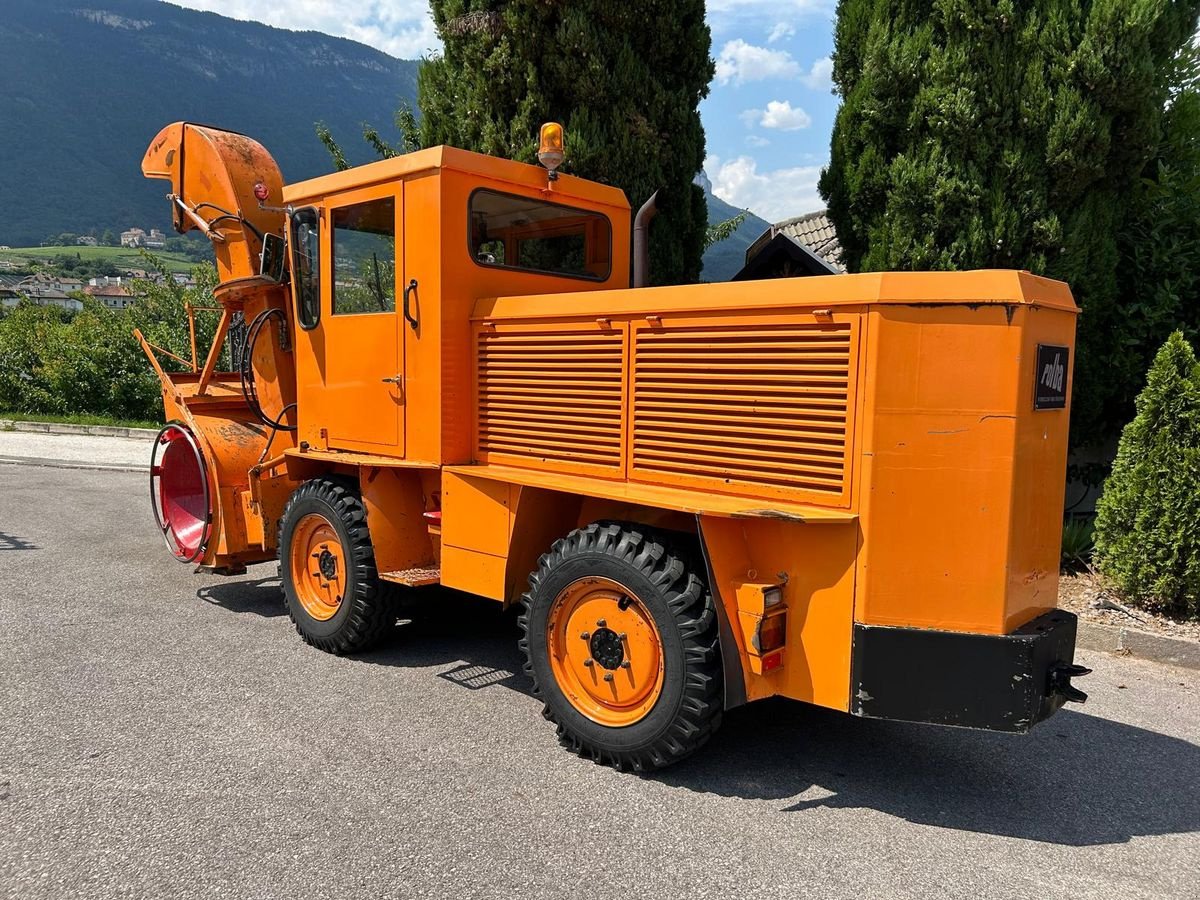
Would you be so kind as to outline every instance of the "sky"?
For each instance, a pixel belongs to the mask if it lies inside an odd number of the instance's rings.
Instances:
[[[821,168],[828,160],[830,134],[838,103],[830,83],[834,0],[707,0],[717,74],[701,110],[707,137],[705,168],[717,196],[736,207],[745,208],[772,222],[820,209],[823,205],[815,187]],[[434,53],[440,46],[424,0],[170,0],[178,5],[295,30],[313,30],[353,39],[400,58],[414,59]]]

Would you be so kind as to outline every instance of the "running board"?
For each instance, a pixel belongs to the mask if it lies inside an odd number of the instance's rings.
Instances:
[[[441,580],[440,567],[424,567],[381,573],[379,577],[384,580],[410,587],[418,587],[438,584]]]

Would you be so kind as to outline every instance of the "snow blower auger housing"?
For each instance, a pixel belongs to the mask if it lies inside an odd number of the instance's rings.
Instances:
[[[205,232],[218,255],[220,328],[205,361],[169,359],[142,339],[162,382],[167,421],[152,466],[152,499],[169,548],[179,559],[228,574],[279,556],[286,608],[304,640],[331,653],[362,652],[391,632],[396,593],[436,583],[520,607],[526,669],[568,748],[633,770],[669,765],[704,744],[730,706],[778,695],[860,715],[1024,733],[1078,692],[1074,617],[1056,606],[1076,306],[1066,285],[1018,271],[859,274],[642,289],[652,200],[634,218],[622,191],[561,173],[562,128],[543,129],[542,168],[439,146],[284,187],[268,152],[246,136],[178,123],[157,136],[142,165],[147,176],[169,179],[177,229]],[[237,313],[247,325],[240,372],[218,371],[222,345]]]

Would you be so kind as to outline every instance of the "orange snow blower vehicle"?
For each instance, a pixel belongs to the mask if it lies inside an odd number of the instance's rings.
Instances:
[[[221,320],[206,360],[172,358],[138,336],[160,379],[168,423],[157,438],[151,468],[153,511],[172,554],[204,570],[235,576],[251,564],[279,559],[285,607],[304,641],[334,654],[363,652],[389,634],[406,590],[437,584],[522,608],[520,645],[533,686],[568,748],[635,771],[670,764],[704,744],[730,707],[776,695],[864,716],[1023,733],[1081,694],[1073,685],[1076,617],[1056,608],[1076,306],[1066,285],[1018,271],[860,274],[646,288],[645,241],[653,200],[634,217],[621,190],[561,173],[562,128],[544,127],[540,167],[439,146],[287,186],[267,150],[247,136],[179,122],[155,137],[142,164],[146,176],[169,180],[176,230],[200,230],[212,241],[221,280],[213,299]],[[239,316],[238,364],[219,365]]]

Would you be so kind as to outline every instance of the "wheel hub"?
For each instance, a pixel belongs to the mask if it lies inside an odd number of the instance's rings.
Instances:
[[[344,553],[338,534],[332,523],[321,514],[311,513],[301,518],[295,529],[289,550],[291,579],[298,601],[308,615],[318,621],[327,621],[336,615],[344,599],[346,587],[340,561]]]
[[[321,574],[326,580],[330,581],[335,579],[337,574],[337,559],[326,547],[320,551],[318,558],[318,566]]]
[[[654,707],[662,693],[664,681],[662,642],[653,616],[636,595],[621,584],[603,577],[586,577],[569,584],[555,599],[546,623],[550,663],[556,683],[568,702],[581,714],[602,725],[617,727],[632,725],[644,719]]]
[[[620,667],[625,657],[624,642],[616,632],[606,627],[600,627],[590,637],[590,648],[591,654],[595,661],[608,670],[614,671]]]

